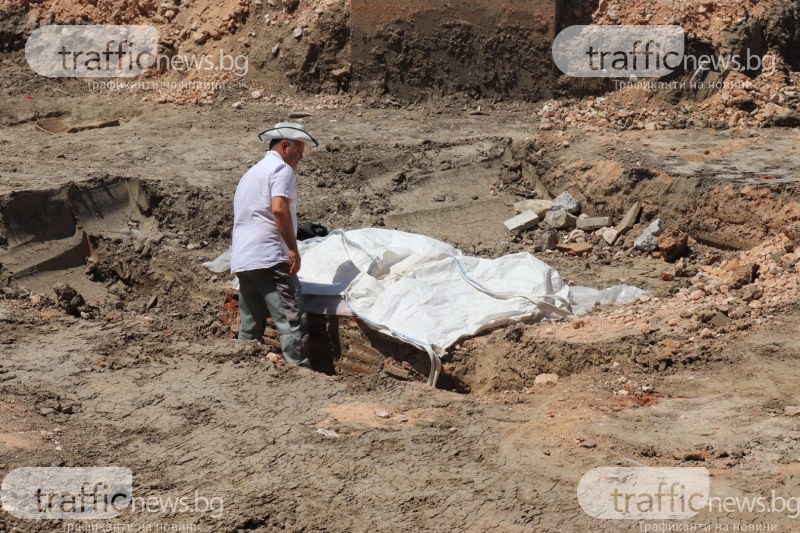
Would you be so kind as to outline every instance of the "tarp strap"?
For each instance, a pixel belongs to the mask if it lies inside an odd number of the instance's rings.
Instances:
[[[506,293],[493,291],[487,288],[469,276],[458,259],[450,257],[455,263],[463,279],[469,284],[478,290],[494,298],[499,299],[506,300],[514,298],[523,298],[538,306],[543,310],[565,317],[572,314],[572,308],[570,302],[560,296],[554,295],[536,296],[528,294],[516,293]],[[562,303],[566,309],[561,308],[554,304],[549,303],[544,299],[550,299]]]

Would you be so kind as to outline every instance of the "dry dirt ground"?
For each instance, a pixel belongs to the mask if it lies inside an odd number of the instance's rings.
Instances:
[[[0,105],[3,295],[0,304],[0,475],[23,466],[125,466],[132,469],[136,496],[223,498],[222,513],[128,513],[106,524],[196,526],[196,531],[642,531],[655,525],[689,525],[717,530],[763,526],[775,531],[800,531],[800,522],[786,513],[708,511],[686,522],[597,521],[580,510],[576,487],[584,473],[601,466],[702,466],[711,471],[713,496],[800,496],[800,419],[784,408],[799,405],[797,359],[800,348],[800,303],[797,296],[798,153],[797,130],[588,133],[537,131],[539,105],[510,102],[491,105],[453,99],[402,107],[391,101],[343,97],[340,104],[321,106],[312,98],[297,98],[279,107],[259,100],[234,110],[229,99],[204,108],[87,96],[4,96]],[[652,296],[624,310],[603,309],[578,321],[511,326],[465,342],[446,359],[447,370],[473,391],[467,395],[383,376],[331,376],[269,363],[264,348],[231,340],[222,307],[229,277],[213,275],[200,265],[229,246],[232,196],[239,177],[265,151],[256,134],[294,111],[311,114],[302,120],[324,145],[308,154],[301,171],[301,218],[335,227],[386,226],[436,236],[477,255],[492,256],[533,248],[533,235],[511,236],[502,225],[516,202],[541,186],[556,194],[569,189],[584,202],[584,212],[621,217],[636,199],[645,204],[636,235],[656,213],[697,240],[681,266],[630,249],[630,239],[613,249],[598,243],[587,258],[548,252],[541,256],[571,282],[600,287],[624,281],[650,290]],[[770,245],[757,259],[762,277],[737,288],[712,281],[746,249]],[[117,118],[121,126],[59,135],[44,134],[33,124],[51,113],[70,125]],[[59,310],[52,285],[65,280],[87,299],[84,319]],[[23,521],[1,514],[1,531],[64,531],[64,523]],[[557,385],[533,385],[541,371],[560,374]],[[89,262],[70,259],[70,250],[88,251]],[[57,268],[30,271],[53,256]],[[711,326],[717,312],[732,321]],[[756,284],[764,296],[743,293]]]

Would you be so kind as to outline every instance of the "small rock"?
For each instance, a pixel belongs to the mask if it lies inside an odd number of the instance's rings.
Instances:
[[[577,243],[586,242],[586,233],[582,230],[576,229],[571,231],[568,237],[568,242]]]
[[[732,310],[729,314],[730,318],[735,319],[742,319],[749,315],[749,309],[745,306],[738,306]]]
[[[298,40],[302,38],[303,34],[303,29],[300,27],[295,27],[292,33],[294,37]]]
[[[569,213],[564,209],[550,210],[543,221],[549,227],[555,229],[567,229],[575,227],[577,218],[573,215]]]
[[[597,447],[596,443],[592,441],[584,441],[580,443],[580,447],[588,449],[592,449]]]
[[[379,411],[374,414],[379,418],[383,419],[387,419],[391,417],[390,413],[389,413],[385,411]]]
[[[704,328],[700,333],[700,337],[706,339],[713,338],[715,335],[713,331],[707,328]]]
[[[697,289],[699,290],[694,290],[690,295],[691,300],[696,301],[702,299],[705,295],[704,291]]]
[[[615,228],[605,228],[602,232],[602,237],[609,245],[613,245],[616,241],[619,235]]]
[[[658,240],[657,245],[658,249],[662,251],[664,259],[669,262],[674,262],[687,252],[688,248],[688,235],[677,228],[672,227],[665,230]]]
[[[350,65],[338,68],[331,71],[332,76],[337,79],[341,79],[346,77],[350,75],[351,68]]]
[[[746,302],[750,302],[761,299],[763,295],[763,290],[758,285],[751,284],[742,289],[741,296],[742,300]]]
[[[329,438],[338,438],[339,434],[334,431],[322,428],[316,429],[316,433],[324,437]]]
[[[554,384],[558,382],[559,378],[558,374],[540,374],[535,378],[534,383],[536,385]]]
[[[800,406],[789,406],[785,407],[784,412],[786,416],[796,416],[800,415]]]
[[[565,191],[555,198],[552,202],[551,210],[556,211],[554,210],[562,209],[570,214],[575,215],[579,213],[581,208],[580,203],[569,192]]]
[[[646,252],[651,253],[656,250],[658,242],[658,238],[663,232],[665,228],[663,222],[659,219],[655,219],[634,242],[634,248]]]
[[[558,233],[554,230],[546,229],[548,230],[539,230],[534,233],[533,238],[533,247],[536,252],[542,252],[555,249],[558,244]]]
[[[732,280],[730,284],[730,288],[737,289],[746,286],[754,282],[759,276],[760,266],[755,263],[749,263],[741,266],[738,261],[734,260],[725,268],[732,273]]]
[[[65,282],[61,281],[52,286],[57,298],[59,307],[69,314],[77,317],[79,317],[85,306],[85,300],[78,292]]]
[[[723,327],[729,324],[732,320],[725,314],[719,311],[710,321],[711,325],[718,329]]]
[[[245,106],[244,105],[241,101],[236,101],[238,102],[235,102],[230,106],[234,109],[241,109]]]

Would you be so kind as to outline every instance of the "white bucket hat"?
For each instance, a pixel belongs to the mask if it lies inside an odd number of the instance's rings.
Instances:
[[[308,145],[318,147],[319,143],[311,136],[306,132],[304,126],[300,124],[284,122],[276,124],[273,128],[264,132],[259,135],[260,140],[265,141],[278,139],[282,140],[301,141]]]

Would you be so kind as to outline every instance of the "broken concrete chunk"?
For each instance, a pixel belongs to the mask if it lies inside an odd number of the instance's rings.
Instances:
[[[660,219],[655,219],[634,242],[634,248],[643,251],[650,253],[656,250],[658,242],[658,237],[663,233],[665,226]]]
[[[616,233],[613,237],[609,232],[609,237],[614,238],[610,241],[604,234],[604,238],[609,244],[613,245],[619,238],[627,233],[635,224],[642,209],[641,204],[637,201],[628,211],[619,224],[614,229]]]
[[[549,227],[556,229],[566,229],[575,227],[577,218],[573,215],[569,213],[564,209],[560,209],[553,211],[549,211],[544,219],[544,223]]]
[[[551,207],[553,201],[547,200],[533,199],[531,200],[525,200],[515,203],[514,207],[517,213],[521,213],[527,211],[534,211],[539,218],[543,218]]]
[[[536,232],[533,237],[533,247],[536,252],[541,252],[555,249],[558,244],[558,233],[554,230],[549,229],[547,230],[540,230]]]
[[[511,219],[507,220],[504,224],[509,231],[523,231],[535,227],[539,222],[539,216],[533,211],[526,211]]]
[[[569,213],[575,215],[579,213],[581,208],[580,203],[569,192],[565,191],[553,200],[551,208],[552,210],[563,209]]]
[[[615,228],[605,228],[602,233],[602,237],[609,245],[613,245],[619,235]]]
[[[578,229],[593,231],[609,226],[611,223],[610,217],[588,217],[586,218],[578,218],[576,224]]]

